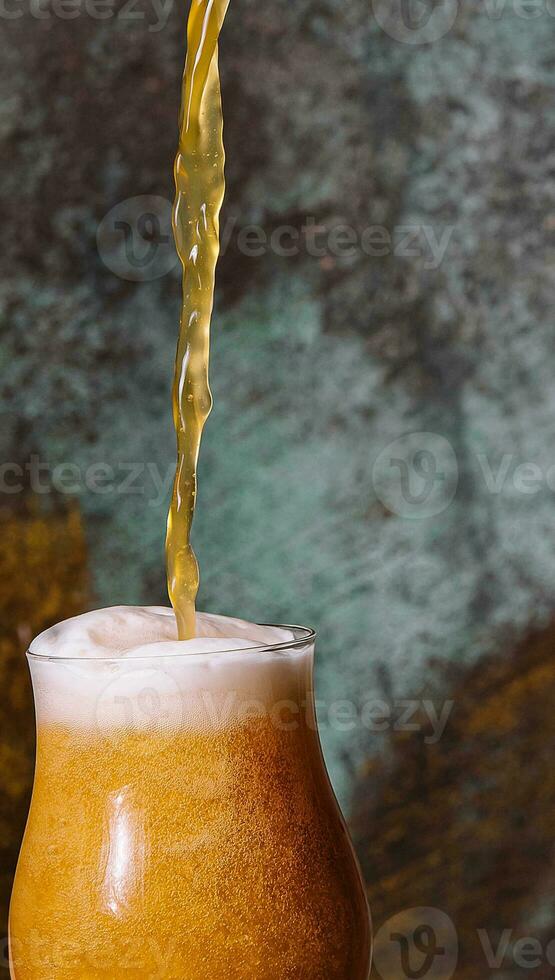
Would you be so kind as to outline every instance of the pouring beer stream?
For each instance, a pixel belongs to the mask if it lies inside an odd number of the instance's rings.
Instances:
[[[199,568],[191,543],[191,532],[197,492],[197,467],[202,432],[212,404],[208,375],[211,321],[214,297],[215,270],[219,252],[219,215],[225,191],[222,107],[218,63],[218,39],[230,0],[193,0],[188,23],[188,40],[179,126],[179,143],[174,170],[176,194],[173,216],[174,235],[183,270],[183,298],[173,391],[173,413],[177,439],[177,467],[168,519],[166,545],[168,592],[175,612],[180,640],[195,637],[195,605],[199,584]]]

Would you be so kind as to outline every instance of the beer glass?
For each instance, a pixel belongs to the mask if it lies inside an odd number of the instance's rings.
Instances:
[[[37,715],[37,761],[32,801],[15,880],[10,913],[10,969],[13,980],[155,980],[367,980],[370,968],[370,923],[364,888],[353,850],[324,766],[313,704],[313,631],[289,626],[291,640],[249,650],[120,659],[28,655]]]

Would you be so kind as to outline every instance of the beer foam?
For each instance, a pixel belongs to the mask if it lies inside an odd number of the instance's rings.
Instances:
[[[46,721],[104,729],[116,727],[154,732],[183,728],[217,728],[241,719],[241,713],[257,707],[272,710],[272,706],[283,701],[298,702],[306,691],[312,663],[311,639],[287,649],[280,648],[298,639],[293,631],[283,627],[261,626],[238,619],[206,613],[196,614],[197,637],[179,641],[175,617],[172,608],[118,606],[90,612],[67,620],[41,633],[30,645],[30,659],[39,728]]]
[[[229,651],[235,649],[267,646],[291,641],[294,637],[291,631],[280,627],[260,626],[240,619],[205,613],[196,613],[197,636],[189,640],[178,641],[176,619],[172,608],[157,606],[115,606],[89,612],[66,620],[42,632],[31,643],[30,652],[37,656],[68,658],[92,658],[96,659],[179,655]]]

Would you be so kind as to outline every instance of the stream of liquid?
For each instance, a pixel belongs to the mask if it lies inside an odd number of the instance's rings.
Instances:
[[[176,193],[173,217],[174,236],[183,271],[183,299],[173,392],[173,411],[177,440],[177,467],[168,521],[166,545],[168,590],[175,612],[180,640],[195,636],[195,605],[199,582],[198,564],[190,540],[197,490],[197,466],[202,432],[212,404],[208,375],[211,320],[214,296],[215,270],[219,252],[219,215],[225,189],[224,172],[223,122],[218,64],[218,38],[230,0],[192,0],[187,29],[187,53],[183,80],[178,149],[174,170]]]

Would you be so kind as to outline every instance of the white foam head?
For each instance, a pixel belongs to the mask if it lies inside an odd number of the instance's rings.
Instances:
[[[30,652],[37,656],[98,659],[182,655],[188,655],[274,645],[289,642],[295,638],[287,628],[262,626],[239,619],[204,613],[196,613],[196,638],[185,641],[178,641],[176,619],[172,608],[165,607],[115,606],[89,612],[66,620],[42,632],[31,643]]]
[[[241,620],[211,614],[197,613],[197,637],[186,641],[178,641],[175,616],[171,608],[118,606],[90,612],[65,621],[41,633],[30,646],[30,661],[39,725],[48,721],[104,729],[115,726],[153,729],[226,724],[251,701],[268,706],[277,702],[301,700],[309,683],[312,658],[312,636],[300,637],[285,627],[261,626]],[[221,701],[227,706],[222,714]]]

